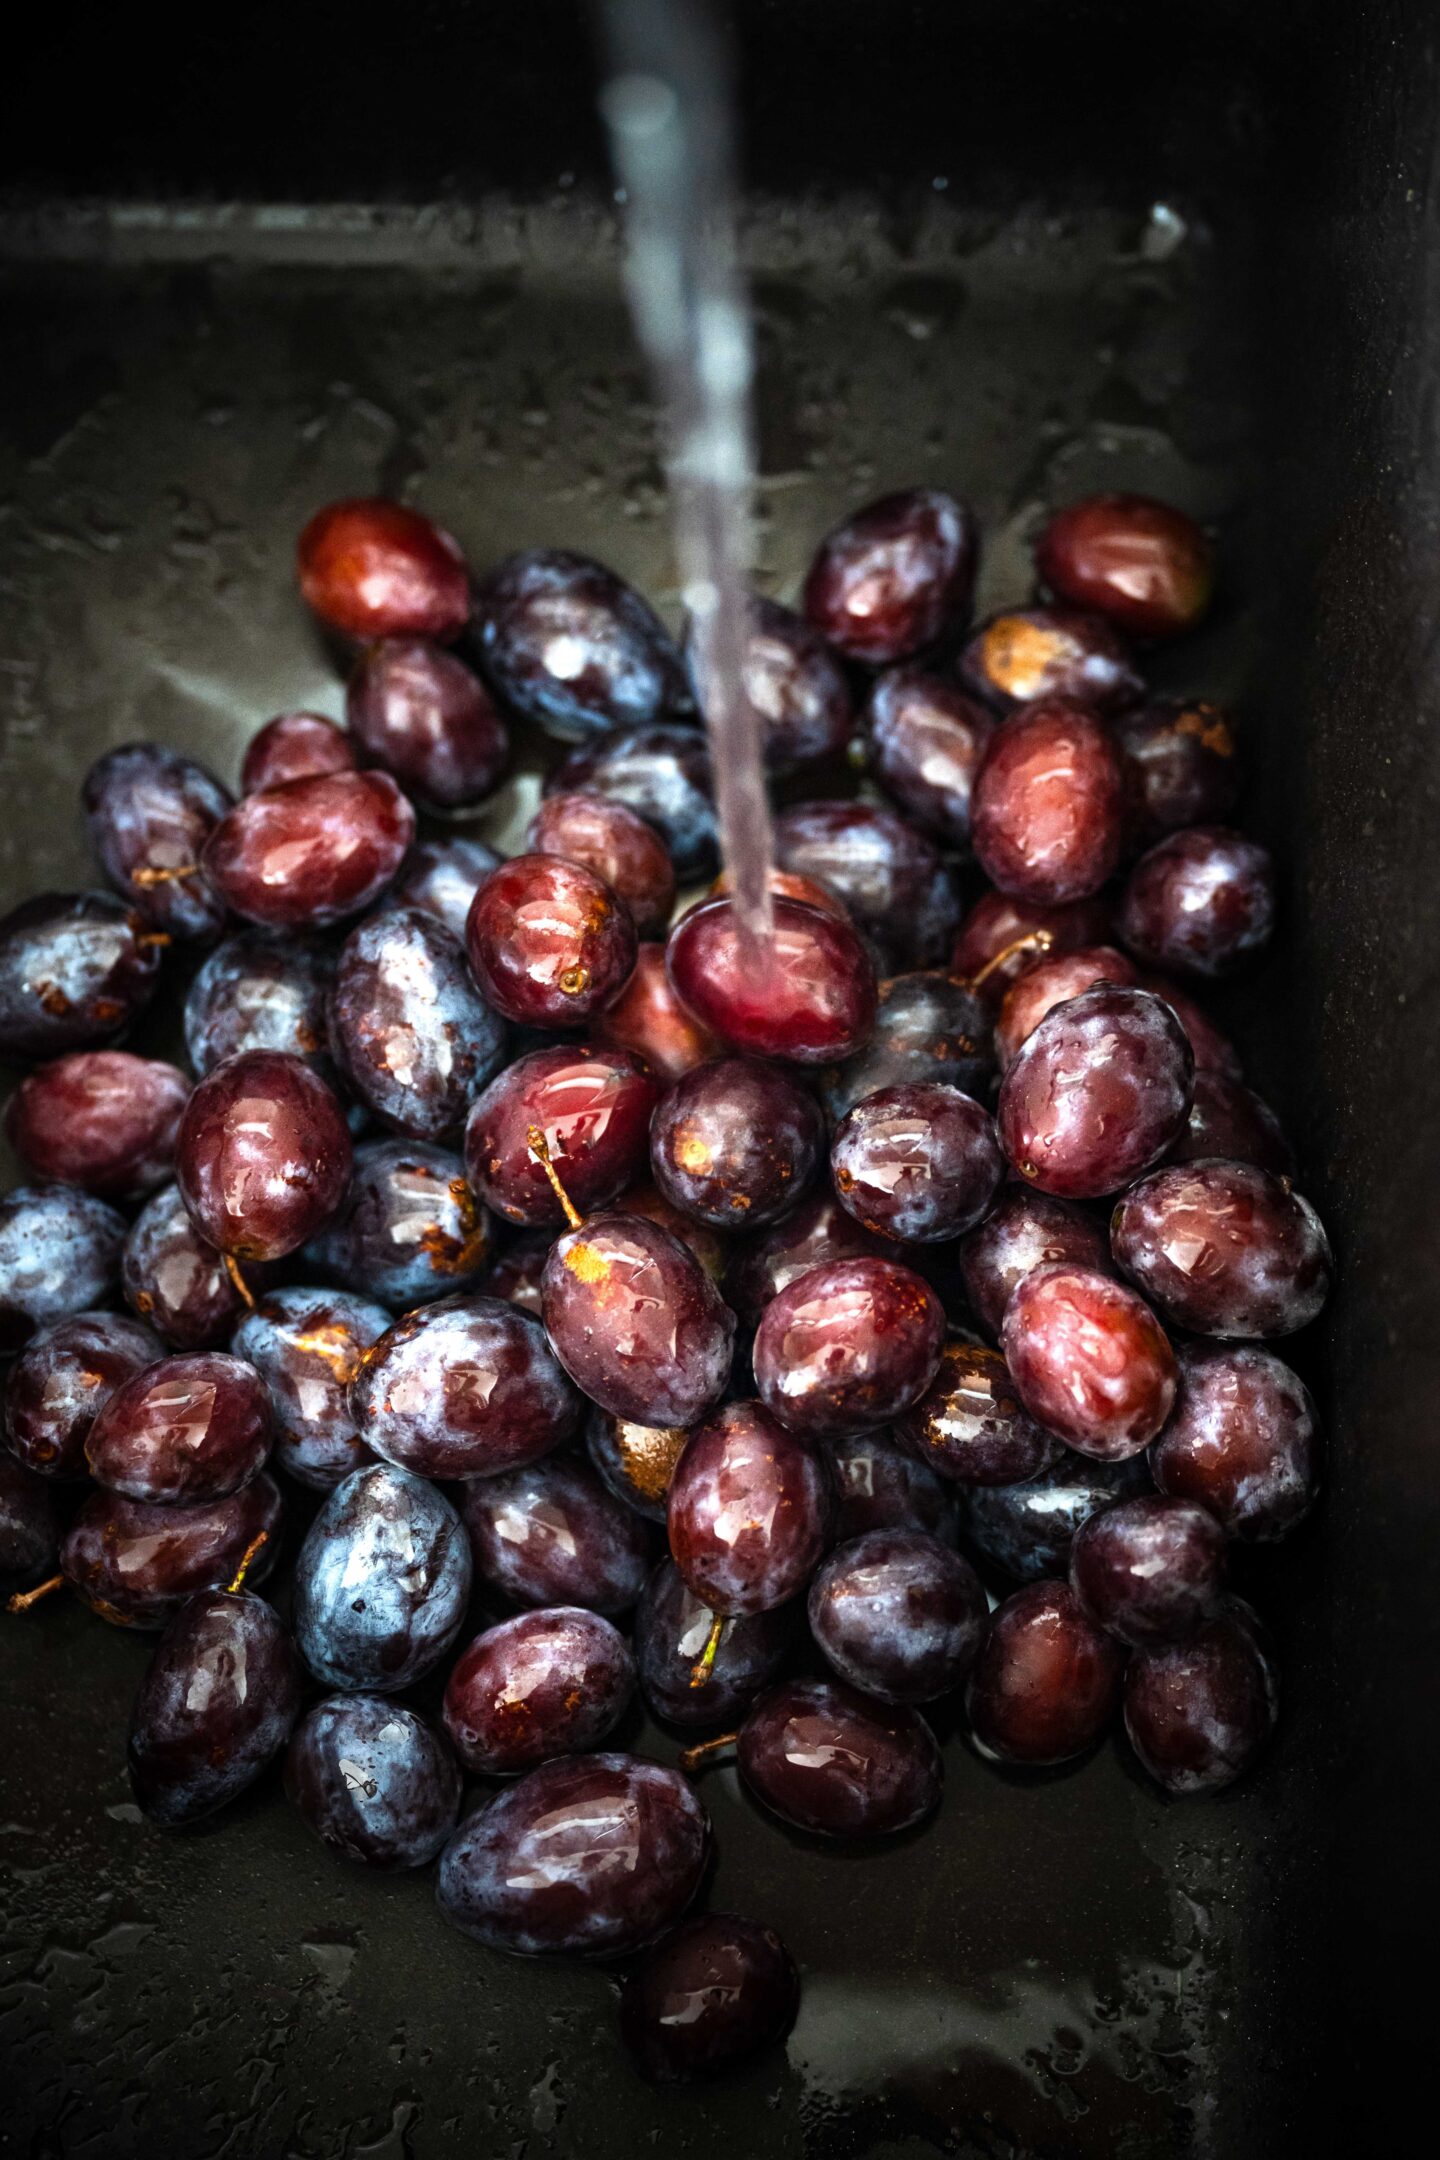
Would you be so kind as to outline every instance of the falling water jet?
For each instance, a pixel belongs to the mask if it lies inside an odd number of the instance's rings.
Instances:
[[[733,114],[728,54],[707,0],[606,0],[610,72],[600,97],[626,202],[627,285],[632,311],[662,399],[677,562],[688,615],[696,685],[713,747],[721,839],[744,963],[753,976],[764,975],[772,961],[771,830],[765,787],[762,727],[743,687],[751,561],[753,349],[747,308],[736,262]]]

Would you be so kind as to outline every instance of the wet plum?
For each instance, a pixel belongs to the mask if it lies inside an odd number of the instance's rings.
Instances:
[[[779,1683],[759,1699],[740,1730],[738,1751],[741,1774],[754,1796],[793,1827],[826,1836],[865,1839],[898,1834],[931,1814],[940,1801],[942,1762],[930,1727],[912,1706],[882,1702],[842,1682],[814,1678]]]
[[[315,1677],[331,1689],[392,1693],[408,1687],[444,1655],[464,1620],[471,1582],[470,1546],[453,1507],[434,1487],[408,1471],[383,1463],[356,1470],[329,1494],[306,1535],[295,1568],[294,1623],[300,1650]]]
[[[352,1169],[352,1147],[343,1112],[332,1090],[303,1060],[284,1053],[260,1050],[238,1054],[207,1073],[191,1095],[182,1119],[176,1149],[177,1183],[196,1226],[211,1244],[240,1260],[273,1261],[298,1248],[336,1211],[345,1195]]]
[[[482,682],[456,655],[421,637],[386,637],[364,648],[347,685],[346,710],[350,731],[368,760],[385,768],[413,800],[443,813],[471,808],[492,793],[509,759],[509,730]]]
[[[368,1351],[350,1388],[350,1406],[360,1438],[377,1456],[426,1477],[452,1479],[485,1478],[535,1461],[574,1434],[581,1418],[580,1398],[552,1353],[541,1324],[509,1303],[467,1294],[426,1305],[400,1319]]]
[[[352,930],[341,952],[328,1002],[329,1039],[336,1064],[353,1091],[386,1126],[414,1140],[440,1141],[460,1131],[473,1101],[506,1054],[507,1029],[475,989],[461,944],[441,923],[421,909],[386,912]]]
[[[607,1614],[623,1612],[636,1602],[644,1583],[650,1546],[646,1523],[603,1486],[587,1464],[568,1455],[558,1455],[497,1476],[470,1480],[458,1496],[479,1580],[512,1604],[524,1607],[576,1605]]]
[[[254,1782],[286,1744],[301,1707],[301,1670],[294,1644],[271,1606],[249,1591],[210,1590],[189,1599],[171,1621],[154,1652],[136,1701],[129,1731],[128,1758],[132,1788],[143,1813],[165,1827],[178,1827],[208,1816]]]
[[[811,1583],[807,1606],[811,1632],[823,1655],[843,1680],[884,1702],[918,1704],[935,1700],[963,1681],[977,1653],[987,1617],[985,1594],[971,1564],[953,1549],[917,1530],[880,1528],[834,1549]]]
[[[304,1253],[314,1271],[365,1298],[402,1312],[477,1284],[491,1257],[491,1219],[473,1198],[459,1156],[419,1141],[384,1140],[362,1144],[355,1152],[353,1175],[342,1206]]]
[[[1048,1767],[1084,1752],[1105,1732],[1119,1705],[1123,1655],[1117,1645],[1090,1619],[1067,1583],[1039,1581],[1013,1593],[993,1613],[967,1686],[967,1707],[976,1744],[988,1758],[1025,1767]]]
[[[537,1768],[465,1820],[442,1855],[436,1896],[444,1916],[488,1947],[520,1955],[610,1956],[639,1949],[681,1916],[698,1888],[709,1850],[709,1819],[685,1779],[674,1770],[625,1754],[601,1754],[558,1758]]]
[[[145,1197],[168,1178],[180,1119],[191,1085],[175,1066],[119,1050],[75,1052],[35,1068],[19,1085],[6,1108],[4,1128],[12,1146],[32,1175],[41,1180],[77,1185],[105,1199],[125,1203]]]
[[[594,1611],[572,1605],[525,1612],[497,1624],[472,1640],[453,1666],[444,1695],[444,1723],[449,1738],[466,1769],[478,1775],[502,1775],[525,1771],[552,1757],[587,1752],[608,1734],[624,1712],[635,1686],[635,1667],[628,1645],[613,1624]]]
[[[465,626],[470,614],[470,583],[463,553],[452,537],[415,509],[379,497],[332,502],[310,519],[299,537],[297,562],[301,592],[308,606],[331,628],[356,639],[405,636],[451,639]]]
[[[332,773],[296,780],[244,798],[214,829],[202,854],[206,874],[229,907],[246,920],[275,931],[322,928],[368,908],[395,876],[415,835],[414,811],[390,774],[373,771]]]
[[[434,1859],[455,1830],[462,1794],[462,1775],[449,1749],[431,1725],[415,1711],[383,1696],[363,1694],[335,1695],[315,1705],[296,1728],[285,1761],[285,1790],[302,1817],[332,1851],[354,1862],[387,1871],[420,1867]]]
[[[617,575],[587,556],[562,549],[533,549],[506,557],[477,584],[473,628],[481,664],[488,681],[507,705],[561,740],[579,742],[615,730],[639,728],[694,708],[683,659],[649,604]]]
[[[37,1060],[102,1045],[120,1035],[155,994],[167,933],[154,931],[143,916],[109,893],[86,892],[70,894],[42,893],[20,903],[0,919],[0,1055]]]
[[[367,1348],[391,1327],[391,1315],[382,1305],[341,1290],[282,1288],[269,1292],[238,1326],[231,1345],[234,1355],[253,1366],[268,1390],[277,1461],[299,1483],[324,1492],[375,1458],[360,1438],[348,1403],[348,1390]]]
[[[37,1330],[104,1302],[115,1288],[126,1230],[124,1219],[104,1202],[69,1185],[19,1186],[0,1198],[0,1356],[22,1349]]]
[[[835,527],[822,542],[805,580],[804,609],[812,625],[849,659],[878,667],[909,657],[960,629],[968,617],[978,557],[978,539],[972,512],[955,497],[937,489],[912,488],[875,500]]]
[[[107,877],[128,904],[157,928],[179,939],[215,939],[223,929],[227,907],[200,862],[209,835],[233,806],[234,798],[204,767],[158,744],[142,742],[115,748],[94,762],[84,778],[82,798],[91,845]]]

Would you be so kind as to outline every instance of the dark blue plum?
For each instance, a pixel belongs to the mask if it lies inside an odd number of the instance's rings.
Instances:
[[[510,707],[561,740],[580,741],[620,728],[641,726],[693,709],[693,698],[681,656],[649,604],[613,572],[591,558],[567,550],[533,549],[508,556],[476,584],[472,622],[482,670],[491,685]]]
[[[685,1779],[672,1769],[620,1753],[557,1758],[535,1769],[464,1822],[442,1855],[436,1896],[443,1914],[463,1931],[490,1947],[519,1955],[612,1956],[639,1949],[680,1917],[697,1891],[711,1840],[706,1812]]]
[[[814,880],[843,903],[858,929],[874,944],[884,964],[880,972],[933,967],[947,955],[960,921],[961,907],[954,876],[931,841],[892,810],[857,801],[827,799],[798,804],[782,811],[775,821],[775,855],[779,868]]]
[[[502,857],[485,843],[464,835],[449,838],[421,840],[412,848],[391,888],[377,905],[377,914],[401,908],[420,908],[434,916],[463,941],[471,903],[480,884],[500,864]]]
[[[359,1434],[376,1455],[423,1476],[451,1479],[488,1479],[537,1460],[576,1433],[582,1413],[582,1399],[555,1357],[540,1323],[508,1302],[463,1295],[407,1313],[374,1347],[350,1387],[350,1406]]]
[[[837,1486],[837,1537],[846,1541],[878,1529],[915,1529],[953,1546],[958,1532],[958,1508],[955,1496],[926,1464],[900,1449],[886,1433],[867,1433],[830,1442],[827,1447]]]
[[[61,1535],[61,1521],[54,1484],[25,1466],[12,1454],[0,1449],[0,1583],[8,1589],[30,1585],[49,1573],[58,1555]]]
[[[358,1435],[347,1393],[366,1349],[392,1325],[392,1316],[383,1306],[341,1290],[282,1288],[267,1294],[237,1328],[231,1345],[234,1355],[251,1363],[266,1384],[272,1411],[276,1459],[299,1483],[326,1491],[376,1458]]]
[[[938,968],[896,975],[880,984],[873,1034],[864,1046],[841,1064],[825,1069],[821,1076],[821,1096],[831,1121],[837,1123],[856,1103],[880,1089],[903,1084],[945,1083],[984,1102],[995,1070],[991,1017],[983,1002],[961,978]]]
[[[170,1184],[153,1197],[137,1217],[125,1239],[120,1269],[125,1300],[171,1348],[183,1350],[212,1348],[226,1341],[246,1306],[218,1251],[201,1236],[191,1219],[177,1186]],[[253,1264],[247,1267],[246,1280],[256,1289],[265,1272]]]
[[[703,1663],[716,1615],[689,1587],[671,1560],[666,1560],[649,1576],[635,1618],[635,1650],[642,1693],[652,1713],[670,1723],[694,1729],[727,1724],[741,1716],[776,1675],[802,1635],[800,1602],[725,1619],[711,1662]]]
[[[108,892],[42,893],[22,902],[0,920],[0,1054],[36,1060],[101,1045],[118,1037],[156,992],[166,936],[153,931],[142,916]]]
[[[300,1056],[322,1072],[329,1072],[326,1021],[326,993],[334,972],[334,954],[314,942],[248,930],[225,940],[209,955],[195,977],[185,1000],[184,1024],[187,1053],[196,1073],[202,1076],[227,1057],[259,1048]]]
[[[0,1355],[21,1350],[36,1330],[85,1309],[103,1304],[116,1288],[126,1229],[125,1219],[105,1203],[68,1185],[22,1186],[0,1198]]]
[[[301,1668],[294,1644],[271,1606],[248,1590],[203,1592],[183,1604],[158,1644],[137,1697],[130,1728],[128,1754],[131,1784],[143,1813],[165,1827],[180,1827],[215,1812],[255,1781],[288,1740],[301,1706]]]
[[[490,1218],[472,1197],[460,1157],[429,1143],[397,1139],[366,1143],[356,1149],[350,1186],[338,1212],[304,1251],[303,1260],[324,1278],[400,1313],[466,1289],[486,1271],[491,1251]]]
[[[443,1711],[446,1730],[465,1767],[476,1774],[501,1775],[525,1771],[552,1757],[592,1750],[613,1728],[634,1693],[635,1666],[628,1644],[609,1620],[583,1607],[567,1606],[522,1612],[472,1639],[455,1664],[447,1684]]]
[[[477,1577],[515,1606],[534,1607],[574,1604],[608,1614],[633,1606],[644,1584],[650,1544],[646,1523],[605,1488],[586,1463],[560,1454],[497,1476],[472,1479],[460,1492],[459,1503],[473,1552]]]
[[[1072,1541],[1081,1524],[1097,1510],[1153,1489],[1145,1454],[1109,1462],[1079,1455],[1067,1449],[1052,1463],[1026,1482],[1004,1486],[969,1486],[962,1489],[963,1524],[969,1543],[1003,1572],[1024,1583],[1067,1573]]]
[[[455,1829],[462,1793],[461,1770],[441,1736],[416,1711],[376,1694],[334,1695],[312,1707],[295,1731],[285,1760],[285,1793],[321,1840],[344,1858],[381,1870],[396,1871],[424,1866],[438,1854]]]
[[[30,1469],[47,1478],[84,1482],[89,1476],[84,1447],[92,1422],[116,1388],[163,1355],[163,1346],[149,1328],[127,1315],[83,1311],[35,1334],[12,1368],[5,1397],[5,1432],[11,1452]]]
[[[773,773],[784,773],[838,756],[847,746],[855,716],[853,699],[844,666],[822,636],[799,613],[768,598],[755,594],[749,601],[749,623],[741,668],[746,695],[761,724],[766,767]],[[693,675],[691,624],[687,623],[685,651]]]
[[[233,805],[234,798],[206,768],[157,743],[141,742],[115,748],[92,764],[83,783],[82,796],[91,844],[107,877],[130,904],[162,930],[180,939],[212,939],[220,934],[226,919],[226,907],[200,867],[201,852],[213,828]]]
[[[472,1573],[469,1544],[453,1507],[434,1487],[406,1470],[379,1464],[356,1471],[330,1493],[305,1538],[295,1571],[295,1630],[305,1662],[324,1685],[348,1691],[395,1692],[408,1686],[442,1657],[464,1620]]]
[[[621,802],[647,820],[663,835],[681,883],[710,874],[717,865],[719,848],[711,756],[703,734],[685,727],[661,725],[628,729],[571,752],[546,779],[545,795],[574,792],[596,793]]]
[[[507,1044],[507,1026],[478,993],[460,942],[434,917],[420,908],[375,916],[352,931],[342,948],[328,1002],[329,1039],[334,1060],[353,1091],[384,1125],[411,1139],[437,1143],[460,1133],[473,1100],[502,1062]]]
[[[835,1549],[823,1563],[810,1587],[807,1610],[812,1634],[828,1662],[844,1680],[885,1702],[923,1703],[937,1699],[963,1680],[978,1651],[987,1614],[985,1593],[971,1565],[959,1553],[917,1530],[876,1530]]]

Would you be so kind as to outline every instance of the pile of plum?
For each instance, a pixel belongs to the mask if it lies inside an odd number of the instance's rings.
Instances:
[[[1246,1769],[1276,1720],[1274,1663],[1256,1613],[1226,1587],[1231,1542],[1280,1538],[1312,1504],[1318,1438],[1308,1391],[1269,1346],[1318,1314],[1331,1259],[1279,1126],[1191,990],[1239,967],[1272,931],[1270,858],[1227,823],[1238,791],[1232,729],[1213,706],[1148,696],[1135,655],[1195,624],[1212,594],[1211,543],[1189,517],[1139,496],[1095,496],[1053,516],[1036,552],[1042,599],[972,627],[975,522],[953,496],[919,488],[870,505],[822,542],[797,611],[756,601],[745,676],[776,778],[864,763],[868,797],[793,801],[777,815],[773,941],[759,966],[718,870],[709,758],[686,658],[638,593],[582,555],[528,550],[474,580],[456,544],[415,510],[375,500],[329,506],[300,538],[300,589],[328,631],[357,644],[343,724],[303,711],[271,719],[246,750],[238,798],[185,755],[145,742],[111,750],[86,775],[84,813],[109,889],[34,897],[0,922],[0,1050],[27,1063],[5,1121],[31,1182],[0,1201],[0,1352],[11,1359],[0,1470],[0,1561],[21,1612],[62,1582],[112,1624],[162,1630],[129,1729],[134,1792],[150,1819],[180,1826],[228,1802],[283,1752],[286,1793],[318,1835],[351,1860],[393,1870],[437,1860],[441,1911],[480,1942],[514,1953],[630,1957],[622,2029],[649,2076],[711,2071],[783,2033],[796,2006],[795,1968],[771,1931],[729,1915],[684,1919],[708,1864],[709,1820],[686,1772],[732,1745],[745,1789],[788,1826],[846,1840],[900,1833],[936,1809],[943,1765],[925,1708],[955,1697],[980,1756],[1037,1769],[1084,1755],[1114,1723],[1167,1793],[1213,1792]],[[568,745],[514,859],[434,823],[487,801],[519,724]],[[180,985],[189,1071],[115,1047],[167,979]],[[638,1691],[656,1720],[690,1740],[678,1767],[602,1749]],[[288,1603],[257,1594],[286,1544],[297,1549]],[[450,1660],[438,1716],[401,1699]],[[492,1781],[462,1820],[464,1776]]]

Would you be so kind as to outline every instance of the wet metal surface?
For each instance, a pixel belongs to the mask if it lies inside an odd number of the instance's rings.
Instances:
[[[439,1921],[428,1878],[380,1880],[331,1860],[284,1804],[274,1777],[202,1832],[165,1837],[138,1818],[123,1774],[124,1725],[148,1647],[58,1601],[0,1629],[1,2044],[10,2072],[0,2154],[81,2160],[435,2160],[452,2153],[520,2160],[631,2160],[639,2153],[805,2160],[1275,2154],[1295,2065],[1278,2052],[1273,1926],[1314,1691],[1301,1679],[1268,1767],[1244,1790],[1204,1808],[1170,1807],[1108,1746],[1072,1774],[1035,1781],[996,1775],[950,1735],[939,1822],[876,1855],[827,1850],[760,1820],[725,1769],[704,1779],[720,1851],[709,1899],[776,1925],[802,1965],[805,2003],[786,2056],[697,2097],[642,2087],[614,2043],[610,1978],[492,1958]],[[405,494],[459,534],[477,567],[514,546],[560,542],[600,554],[674,615],[673,572],[644,372],[625,325],[608,214],[575,191],[480,216],[206,214],[13,227],[0,336],[7,393],[0,415],[0,898],[89,878],[75,800],[83,767],[105,745],[153,734],[205,759],[232,783],[247,735],[282,706],[341,711],[337,669],[292,589],[292,539],[313,507],[336,494]],[[1172,205],[979,216],[935,193],[901,229],[867,203],[757,208],[748,239],[759,313],[763,583],[790,598],[818,533],[858,499],[913,480],[955,486],[975,501],[988,542],[981,606],[1022,595],[1030,529],[1047,498],[1110,483],[1166,494],[1222,524],[1234,584],[1218,620],[1171,678],[1245,703],[1256,637],[1242,598],[1260,546],[1250,352],[1240,333],[1248,264]],[[474,830],[512,840],[538,790],[536,750]],[[1258,1034],[1257,1071],[1282,1108],[1290,1101],[1280,1018]]]

